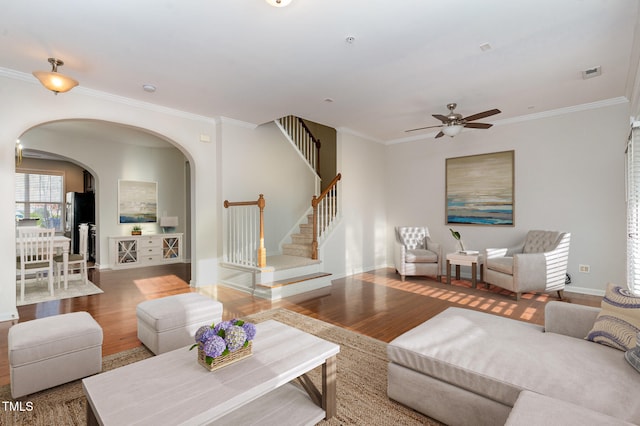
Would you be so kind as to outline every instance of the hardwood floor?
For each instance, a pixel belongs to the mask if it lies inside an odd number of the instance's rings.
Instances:
[[[307,300],[284,300],[272,302],[221,286],[210,286],[193,289],[189,287],[190,264],[175,264],[153,267],[113,271],[90,270],[89,279],[103,290],[102,294],[18,307],[20,322],[68,312],[88,311],[104,330],[103,356],[109,355],[141,345],[137,337],[135,306],[142,301],[192,291],[206,294],[223,303],[223,319],[246,316],[261,311],[282,307],[387,342],[451,306],[459,306],[538,324],[544,322],[544,304],[557,298],[550,294],[524,294],[517,303],[511,292],[493,288],[489,290],[484,288],[472,289],[468,281],[453,281],[453,285],[447,285],[425,277],[408,277],[403,283],[393,269],[381,269],[334,280],[330,295]],[[9,384],[7,333],[13,322],[0,322],[0,385]],[[599,307],[602,298],[565,292],[568,302]]]

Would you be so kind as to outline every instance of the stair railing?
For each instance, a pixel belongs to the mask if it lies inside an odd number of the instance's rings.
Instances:
[[[313,229],[312,252],[312,259],[318,259],[318,242],[325,234],[332,225],[338,214],[338,183],[341,179],[341,174],[339,173],[319,196],[313,196],[311,203],[313,211]]]
[[[224,207],[228,209],[227,218],[227,240],[225,256],[226,262],[236,265],[266,267],[266,251],[264,245],[264,210],[266,203],[262,193],[256,201],[231,202],[224,200]]]
[[[284,130],[311,168],[320,176],[320,151],[321,143],[319,139],[315,138],[310,130],[303,120],[295,116],[292,115],[280,118],[277,122],[281,125]]]

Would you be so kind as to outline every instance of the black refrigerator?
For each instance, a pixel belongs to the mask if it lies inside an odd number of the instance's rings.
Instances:
[[[89,224],[95,223],[95,201],[93,192],[82,193],[78,192],[69,192],[66,194],[65,227],[65,236],[71,238],[71,245],[72,253],[79,253],[79,225],[84,223]]]

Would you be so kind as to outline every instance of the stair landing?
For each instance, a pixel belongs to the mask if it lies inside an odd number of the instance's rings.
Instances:
[[[279,255],[267,256],[267,267],[271,267],[275,270],[284,270],[288,269],[320,264],[322,261],[303,257],[283,254],[284,255]]]
[[[230,287],[253,294],[257,297],[273,300],[284,298],[299,300],[317,297],[330,294],[331,284],[331,274],[320,271],[321,261],[297,256],[285,255],[267,256],[267,266],[263,268],[244,268],[234,265],[223,264],[221,270],[221,283]]]

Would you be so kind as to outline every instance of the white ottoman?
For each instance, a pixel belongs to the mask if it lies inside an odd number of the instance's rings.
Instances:
[[[200,326],[220,322],[222,318],[223,307],[221,303],[198,293],[187,293],[141,302],[136,308],[138,339],[156,355],[193,344],[195,332]]]
[[[102,352],[103,330],[88,312],[76,312],[37,319],[14,325],[8,331],[8,350],[10,369],[11,393],[14,398],[29,394],[98,373],[102,370]]]

